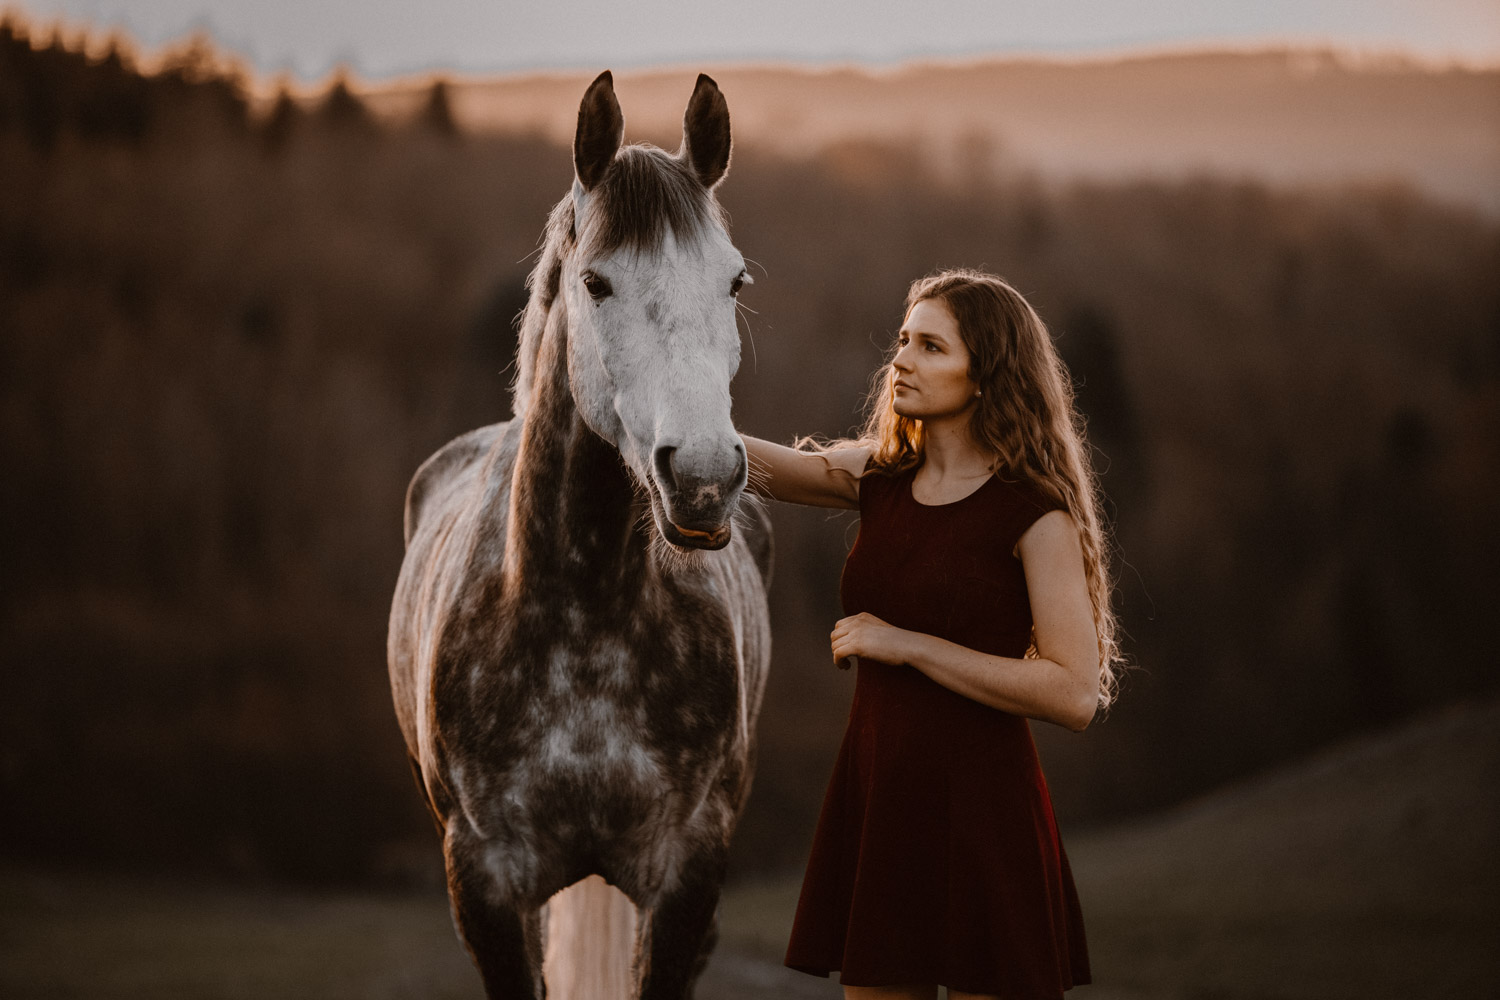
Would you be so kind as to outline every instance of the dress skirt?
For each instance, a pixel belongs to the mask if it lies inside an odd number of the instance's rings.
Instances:
[[[1091,980],[1080,906],[1027,720],[980,704],[939,685],[911,666],[861,659],[846,732],[823,803],[785,961],[794,969],[825,976],[837,970],[846,986],[933,984],[1020,1000],[1044,1000]],[[992,478],[968,497],[945,505],[922,505],[912,497],[910,471],[893,477],[872,473],[861,479],[861,531],[844,569],[841,592],[846,615],[867,612],[899,627],[934,634],[982,651],[1020,658],[1030,642],[1031,614],[1015,542],[1040,515],[1063,506],[1032,486]]]

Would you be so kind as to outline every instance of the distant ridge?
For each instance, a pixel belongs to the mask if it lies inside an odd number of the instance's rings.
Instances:
[[[1034,170],[1050,178],[1126,179],[1211,173],[1259,179],[1279,185],[1408,184],[1437,199],[1500,214],[1500,69],[1436,68],[1412,61],[1349,59],[1329,50],[1288,49],[1259,52],[1179,53],[1089,61],[1027,59],[910,66],[893,70],[707,66],[729,98],[737,142],[793,155],[853,141],[914,143],[937,171],[954,176]],[[471,128],[539,131],[559,141],[571,137],[578,97],[592,74],[554,74],[456,83],[453,103],[460,120]],[[676,146],[682,100],[699,68],[617,73],[617,87],[627,113],[627,136]],[[404,110],[422,94],[424,83],[372,89],[371,103],[394,112]]]

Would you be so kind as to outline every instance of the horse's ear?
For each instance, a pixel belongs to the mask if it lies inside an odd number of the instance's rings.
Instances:
[[[728,168],[731,148],[730,122],[727,104],[715,81],[705,74],[700,75],[684,116],[683,154],[704,186],[711,188],[722,179]]]
[[[623,140],[624,119],[613,89],[612,73],[607,69],[596,78],[585,93],[580,106],[574,146],[574,162],[576,176],[585,191],[590,190],[603,178]]]

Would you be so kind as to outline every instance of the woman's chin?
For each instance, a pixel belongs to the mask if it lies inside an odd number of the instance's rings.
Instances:
[[[899,416],[913,420],[922,420],[931,418],[940,414],[935,414],[927,407],[916,405],[893,405],[892,409]]]
[[[974,407],[973,401],[951,408],[940,408],[919,404],[914,401],[896,400],[892,404],[892,409],[897,415],[907,419],[927,421],[961,417],[971,413]]]

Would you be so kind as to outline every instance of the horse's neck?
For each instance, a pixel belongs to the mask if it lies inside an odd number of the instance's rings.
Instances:
[[[635,530],[634,487],[617,450],[587,427],[574,401],[568,375],[565,307],[559,298],[550,313],[538,350],[510,487],[505,565],[505,586],[552,597],[579,596],[622,591],[644,568],[647,556],[645,539]]]

